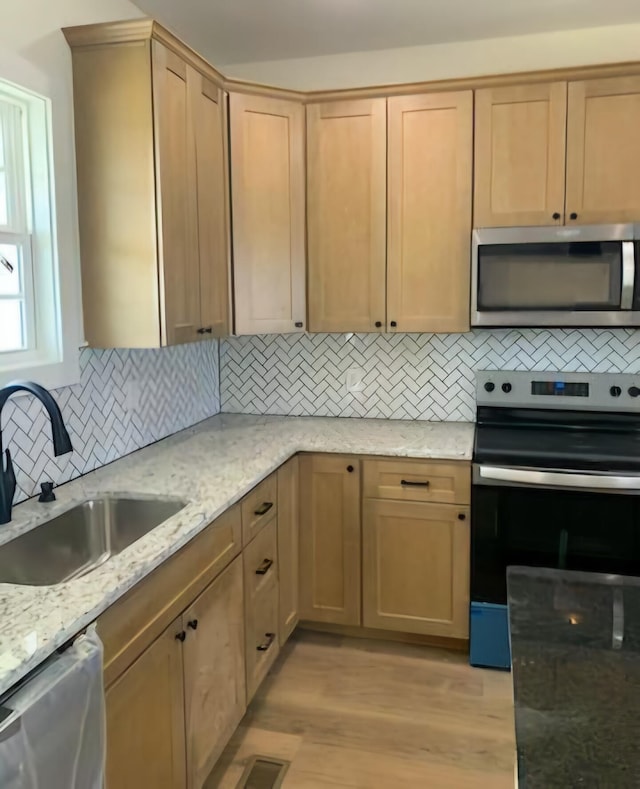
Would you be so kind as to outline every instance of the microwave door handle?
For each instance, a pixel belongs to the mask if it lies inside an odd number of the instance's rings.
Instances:
[[[622,282],[620,306],[621,310],[631,310],[633,306],[635,283],[635,245],[633,241],[624,241],[622,244]]]
[[[628,476],[585,474],[569,472],[538,470],[488,466],[481,465],[478,470],[481,484],[485,480],[548,487],[583,488],[614,490],[640,490],[640,476]]]

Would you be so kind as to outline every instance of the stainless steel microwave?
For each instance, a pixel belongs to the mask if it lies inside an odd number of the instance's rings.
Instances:
[[[640,224],[539,227],[478,229],[473,232],[472,261],[471,325],[479,327],[558,326],[640,326]]]

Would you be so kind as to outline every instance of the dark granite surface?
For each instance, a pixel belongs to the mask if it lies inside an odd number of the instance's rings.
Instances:
[[[557,570],[513,567],[508,569],[508,594],[513,673],[519,782],[520,789],[569,789],[586,787],[596,789],[623,789],[640,787],[640,579],[618,576]]]

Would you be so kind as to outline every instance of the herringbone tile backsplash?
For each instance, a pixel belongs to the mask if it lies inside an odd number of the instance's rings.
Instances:
[[[4,446],[11,449],[17,472],[18,489],[15,500],[19,501],[34,495],[42,481],[51,480],[59,484],[85,473],[219,412],[219,367],[218,342],[214,340],[158,350],[83,350],[80,357],[81,379],[79,384],[55,390],[54,395],[60,407],[73,444],[73,453],[57,458],[53,456],[50,427],[46,413],[40,403],[30,396],[14,397],[6,403],[2,416]]]
[[[437,335],[425,334],[333,334],[260,336],[232,338],[221,342],[221,399],[223,412],[232,412],[467,421],[474,420],[474,378],[476,370],[485,369],[583,371],[640,373],[640,330],[532,330],[472,331],[466,334]],[[347,371],[362,382],[361,391],[347,392],[346,381]]]

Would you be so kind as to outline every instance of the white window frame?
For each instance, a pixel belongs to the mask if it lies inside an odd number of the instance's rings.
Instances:
[[[0,353],[0,386],[17,379],[30,379],[52,389],[79,382],[79,326],[77,280],[77,271],[61,272],[59,268],[55,199],[56,187],[53,170],[54,139],[50,99],[24,86],[4,78],[5,69],[0,68],[0,100],[15,103],[22,108],[24,169],[26,176],[22,183],[24,214],[10,229],[0,228],[0,241],[23,241],[24,283],[26,308],[27,349]]]

